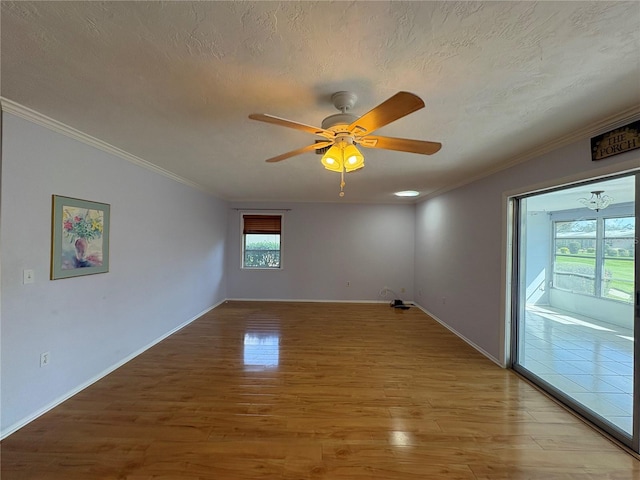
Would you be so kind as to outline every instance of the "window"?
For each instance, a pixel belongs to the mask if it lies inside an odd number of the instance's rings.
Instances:
[[[271,269],[277,269],[281,268],[281,244],[282,222],[282,215],[266,215],[242,214],[242,268]]]
[[[604,234],[602,286],[602,296],[604,297],[631,303],[633,297],[634,279],[635,229],[635,217],[621,217],[604,219]]]
[[[596,269],[596,220],[581,220],[577,221],[555,222],[555,250],[553,276],[553,285],[557,288],[590,295],[595,295]]]
[[[555,221],[554,226],[554,242],[553,287],[559,289],[628,303],[632,303],[634,283],[634,267],[635,217],[622,217],[602,218],[595,219],[567,221]]]

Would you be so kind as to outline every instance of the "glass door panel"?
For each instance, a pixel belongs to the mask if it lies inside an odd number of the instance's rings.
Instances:
[[[521,373],[602,428],[630,446],[634,445],[634,348],[636,247],[635,174],[527,196],[515,200],[517,216],[516,251],[514,258],[514,337],[513,368]],[[609,199],[609,205],[601,208],[589,200],[594,198],[593,191]]]

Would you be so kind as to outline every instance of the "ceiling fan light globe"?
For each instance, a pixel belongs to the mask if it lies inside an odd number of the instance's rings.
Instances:
[[[342,152],[340,148],[334,145],[324,155],[321,160],[322,165],[328,170],[332,171],[341,172],[342,170]]]
[[[364,157],[354,145],[350,144],[344,148],[344,157],[347,159],[345,163],[345,170],[348,172],[356,170],[364,167]]]
[[[326,163],[323,162],[323,166],[328,170],[337,172],[341,172],[342,170],[341,166],[338,165],[337,162],[332,164]]]

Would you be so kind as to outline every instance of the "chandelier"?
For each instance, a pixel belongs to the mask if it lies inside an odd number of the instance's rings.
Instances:
[[[586,207],[597,212],[608,207],[612,203],[614,199],[608,195],[604,195],[604,190],[591,191],[591,195],[590,199],[584,198],[577,199]]]

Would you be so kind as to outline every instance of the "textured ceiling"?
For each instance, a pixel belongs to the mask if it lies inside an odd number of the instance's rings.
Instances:
[[[225,200],[392,202],[394,190],[416,189],[424,196],[489,172],[557,139],[640,104],[640,2],[206,2],[2,2],[1,33],[1,95],[95,137],[199,185]],[[377,134],[441,142],[444,148],[433,157],[365,148],[366,168],[346,175],[346,197],[338,199],[339,175],[323,169],[316,154],[309,153],[270,165],[264,159],[314,142],[314,135],[247,119],[249,113],[267,113],[316,126],[327,116],[337,112],[329,100],[332,93],[349,89],[360,97],[353,112],[361,115],[402,89],[415,93],[425,101],[426,107],[379,130]]]

